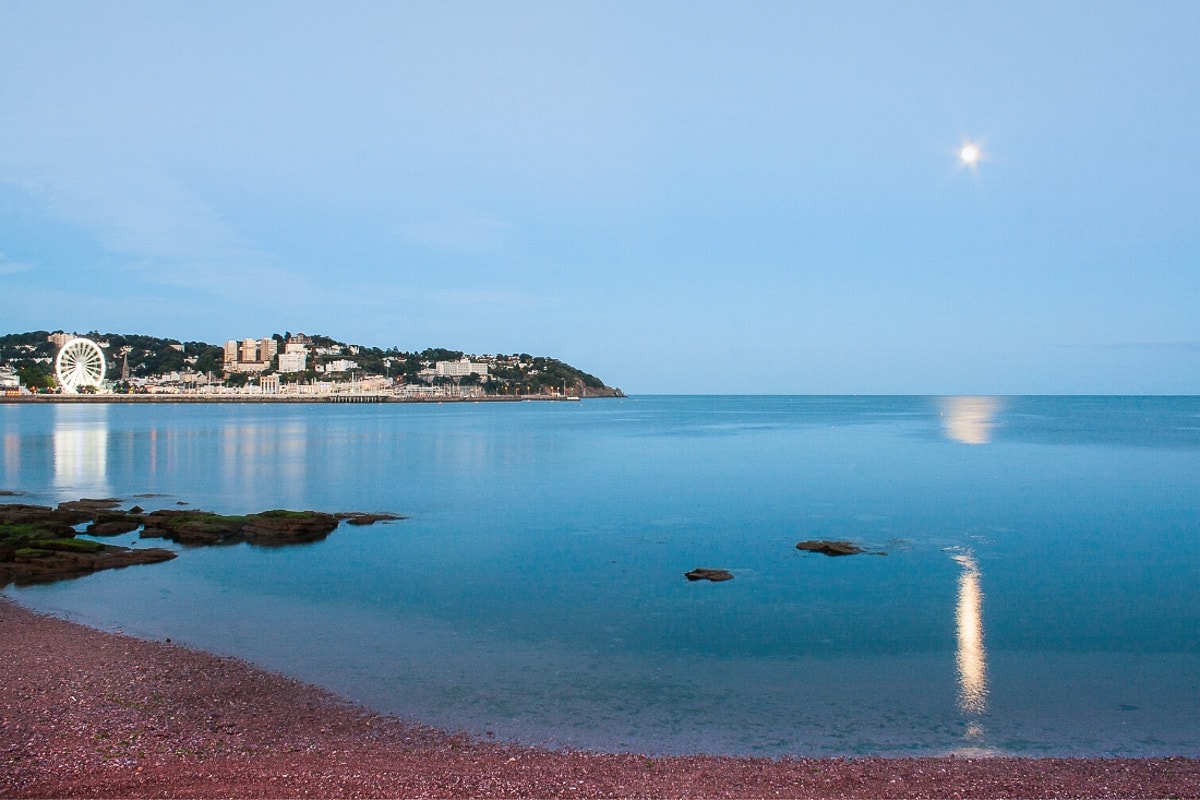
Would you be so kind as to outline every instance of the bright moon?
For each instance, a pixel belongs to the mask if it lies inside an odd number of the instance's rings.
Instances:
[[[980,148],[974,144],[964,144],[959,152],[960,161],[965,165],[970,166],[977,164],[981,156]]]

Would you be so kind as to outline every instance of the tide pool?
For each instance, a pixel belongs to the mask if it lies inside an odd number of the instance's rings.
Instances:
[[[288,548],[183,548],[175,561],[49,585],[4,589],[17,602],[95,626],[231,654],[330,688],[357,702],[438,726],[506,739],[590,749],[783,755],[990,753],[1031,755],[1200,754],[1200,446],[1200,398],[636,397],[568,403],[252,406],[0,405],[0,489],[25,492],[21,503],[112,496],[149,508],[189,505],[230,514],[281,508],[400,513],[405,521],[362,528],[343,526],[322,543]],[[851,540],[870,553],[833,558],[795,549],[803,539]],[[697,567],[728,569],[733,581],[689,583],[682,573]]]

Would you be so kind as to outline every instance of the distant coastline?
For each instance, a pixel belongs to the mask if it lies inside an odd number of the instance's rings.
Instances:
[[[271,404],[275,403],[300,404],[348,403],[353,404],[402,403],[410,404],[539,402],[577,402],[581,400],[579,396],[543,395],[516,396],[512,395],[440,396],[402,396],[391,394],[352,393],[304,395],[234,394],[98,394],[94,395],[41,393],[0,396],[0,403],[31,404],[124,404],[128,403],[185,404],[234,403]],[[621,398],[623,393],[587,395],[585,399]]]
[[[202,342],[187,342],[137,334],[91,333],[86,336],[63,332],[33,331],[0,335],[0,400],[34,394],[113,396],[163,395],[186,402],[378,402],[403,401],[436,402],[471,400],[580,399],[586,397],[623,396],[620,389],[609,387],[600,379],[555,358],[520,353],[471,355],[457,350],[430,348],[417,352],[344,343],[323,335],[283,334],[227,341],[223,347]]]

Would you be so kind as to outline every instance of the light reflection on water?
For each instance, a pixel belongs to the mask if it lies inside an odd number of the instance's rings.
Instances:
[[[983,594],[980,585],[980,572],[973,554],[969,551],[955,553],[952,558],[963,568],[958,580],[958,593],[956,613],[957,646],[956,657],[959,681],[958,706],[967,722],[966,735],[967,739],[980,739],[984,733],[982,718],[987,710],[987,665],[982,610]]]
[[[59,490],[78,492],[87,497],[107,497],[110,493],[107,471],[108,443],[108,404],[82,405],[55,404],[54,411],[53,447],[54,451],[54,484]]]
[[[984,396],[956,396],[942,399],[942,415],[944,431],[948,438],[961,443],[975,445],[989,443],[992,439],[992,431],[998,415],[1002,410],[1001,398]]]
[[[1200,400],[1132,398],[648,398],[623,401],[477,407],[160,407],[80,406],[0,408],[5,453],[0,488],[24,490],[47,502],[103,493],[169,507],[177,501],[232,514],[278,507],[397,512],[410,518],[391,526],[338,531],[324,543],[292,549],[186,549],[173,562],[45,587],[5,590],[27,603],[90,622],[231,653],[332,687],[355,699],[429,722],[528,741],[680,752],[700,749],[773,755],[962,752],[1143,754],[1200,750],[1200,641],[1200,546]],[[851,539],[889,555],[834,558],[801,555],[793,545],[807,538]],[[689,584],[681,574],[698,566],[729,568],[737,577],[723,584]]]

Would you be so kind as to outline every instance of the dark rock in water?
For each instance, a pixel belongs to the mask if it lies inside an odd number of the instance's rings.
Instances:
[[[707,580],[714,582],[718,582],[730,580],[734,577],[729,571],[720,569],[697,568],[685,573],[685,577],[690,581]]]
[[[26,524],[31,523],[53,523],[70,526],[96,521],[102,516],[113,515],[125,517],[120,511],[109,511],[114,505],[118,504],[118,500],[85,500],[68,500],[56,507],[31,505],[16,503],[0,505],[0,523]],[[110,517],[108,521],[113,522],[116,517]],[[138,525],[134,525],[130,530],[136,530]]]
[[[59,519],[73,525],[92,521],[99,513],[116,508],[120,501],[114,498],[94,499],[85,498],[78,500],[61,502],[57,508],[57,514]]]
[[[107,511],[98,513],[86,530],[89,535],[100,536],[112,536],[137,530],[143,524],[143,517],[137,514]]]
[[[335,514],[336,519],[343,520],[349,525],[362,526],[371,525],[376,522],[385,521],[394,521],[407,519],[404,516],[386,513],[346,512]]]
[[[829,556],[840,556],[858,554],[865,552],[862,548],[849,542],[843,541],[817,540],[809,540],[798,543],[796,547],[801,550],[823,554]]]
[[[247,518],[243,516],[224,516],[204,511],[156,510],[145,517],[141,538],[163,538],[183,544],[196,545],[234,544],[243,541],[242,530]]]
[[[324,512],[276,510],[247,515],[223,515],[197,510],[157,510],[145,515],[137,505],[127,513],[114,509],[119,503],[114,499],[65,501],[57,508],[25,504],[0,504],[0,587],[14,581],[22,583],[52,581],[86,574],[99,570],[169,560],[177,554],[162,548],[134,549],[109,545],[90,539],[77,539],[75,526],[90,521],[88,532],[99,537],[134,531],[141,526],[141,538],[163,538],[187,545],[208,545],[247,542],[260,547],[312,542],[326,538],[340,523],[336,516]],[[354,524],[368,524],[381,520],[404,519],[390,514],[344,514]]]
[[[251,544],[272,546],[312,542],[324,539],[340,524],[334,515],[322,512],[274,510],[249,515],[242,531],[245,540]]]
[[[101,523],[92,523],[87,527],[86,532],[90,535],[100,537],[104,537],[115,536],[133,531],[140,527],[140,523],[136,522],[112,521]]]
[[[139,505],[135,505],[128,510],[127,514],[136,514],[140,515],[145,513],[145,510]]]
[[[5,504],[0,506],[0,523],[20,524],[50,522],[70,526],[89,521],[94,518],[94,512],[80,509],[65,508],[53,508],[46,506],[23,504]]]
[[[197,545],[232,544],[243,542],[263,546],[272,546],[313,542],[326,538],[339,525],[338,518],[325,512],[276,510],[241,516],[227,516],[205,511],[177,510],[157,510],[146,516],[141,537],[146,538],[165,538],[182,544]]]
[[[10,507],[4,507],[4,520],[0,521],[0,587],[11,582],[23,583],[48,582],[87,574],[99,570],[167,560],[176,556],[173,552],[156,548],[137,550],[107,545],[90,539],[77,539],[73,526],[55,519],[61,513],[56,509],[19,509],[15,511]],[[30,519],[31,514],[40,518]]]
[[[65,501],[59,504],[58,508],[61,510],[74,510],[87,511],[94,514],[98,512],[115,509],[120,503],[120,499],[112,498],[93,499],[85,498],[72,501]]]
[[[177,556],[174,552],[159,548],[134,549],[105,545],[87,540],[66,540],[97,545],[97,550],[69,549],[62,543],[45,543],[40,547],[28,547],[18,550],[10,561],[0,561],[0,587],[14,581],[19,584],[50,582],[90,574],[99,570],[118,568],[139,564],[155,563],[172,559]]]
[[[13,503],[0,505],[0,524],[26,524],[38,522],[50,521],[54,520],[54,509],[48,506]]]

